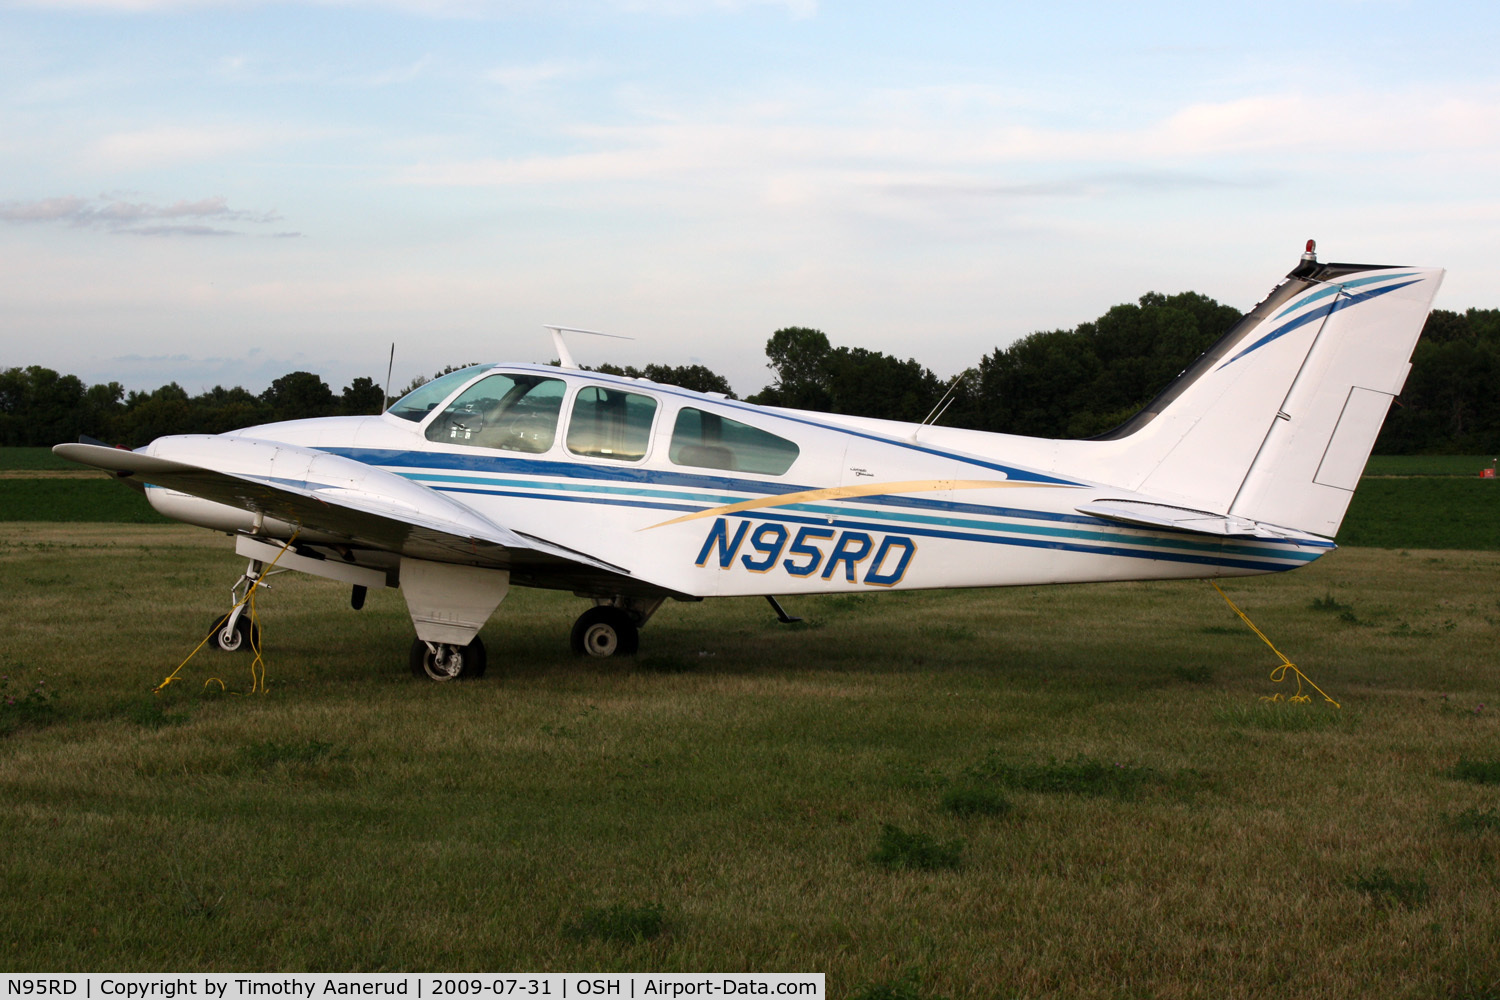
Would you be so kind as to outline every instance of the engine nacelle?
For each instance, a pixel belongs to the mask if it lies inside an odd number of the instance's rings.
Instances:
[[[200,498],[164,487],[149,484],[145,491],[146,499],[156,511],[169,518],[186,523],[232,534],[244,533],[288,539],[298,530],[296,526],[275,518],[268,518],[245,509]],[[301,541],[332,543],[340,539],[310,531],[303,531],[299,537]]]

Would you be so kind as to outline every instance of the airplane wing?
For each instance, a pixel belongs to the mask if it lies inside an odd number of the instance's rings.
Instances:
[[[383,550],[411,558],[510,570],[516,576],[560,577],[567,587],[606,575],[620,592],[673,593],[633,577],[630,571],[545,539],[500,526],[449,497],[387,471],[346,458],[286,444],[233,437],[185,436],[187,454],[170,458],[90,444],[61,444],[53,449],[59,456],[114,473],[118,479],[157,486],[277,519],[353,547]]]

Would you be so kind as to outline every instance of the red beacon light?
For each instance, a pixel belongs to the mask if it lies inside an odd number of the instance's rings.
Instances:
[[[1316,241],[1313,239],[1307,239],[1305,250],[1301,259],[1305,261],[1316,261]]]

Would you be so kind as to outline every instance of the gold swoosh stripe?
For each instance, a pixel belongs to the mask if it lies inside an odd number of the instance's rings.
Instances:
[[[683,515],[639,530],[648,530],[708,517],[719,516],[748,510],[763,509],[810,502],[892,494],[931,492],[954,490],[1020,488],[1065,488],[1065,484],[1005,481],[961,480],[927,480],[884,483],[856,484],[753,499]]]

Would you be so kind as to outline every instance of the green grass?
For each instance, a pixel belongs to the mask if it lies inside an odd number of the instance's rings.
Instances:
[[[172,523],[154,511],[141,494],[109,479],[105,474],[59,458],[46,448],[0,448],[0,522],[69,522],[167,524]]]
[[[30,676],[24,682],[5,673],[0,673],[0,738],[20,729],[41,727],[51,723],[56,715],[56,693],[54,689],[47,687],[45,679]]]
[[[1475,836],[1481,836],[1487,834],[1500,834],[1500,811],[1494,808],[1482,809],[1472,807],[1448,818],[1448,826],[1450,830]]]
[[[1366,896],[1377,906],[1398,906],[1413,908],[1424,904],[1432,894],[1424,873],[1418,873],[1409,877],[1402,877],[1394,874],[1382,867],[1377,867],[1368,872],[1357,874],[1346,880],[1346,886]]]
[[[1381,479],[1365,477],[1357,488],[1336,539],[1340,545],[1390,548],[1427,549],[1500,550],[1500,480],[1429,477]]]
[[[0,522],[67,522],[165,524],[174,523],[155,511],[140,493],[106,478],[101,472],[97,477],[80,478],[26,479],[0,478]]]
[[[1500,785],[1500,758],[1484,759],[1471,759],[1463,756],[1453,767],[1446,772],[1447,776],[1454,779],[1486,785]]]
[[[42,447],[0,447],[0,471],[17,470],[68,470],[84,468],[76,463],[65,460],[53,454],[50,448]]]
[[[970,778],[991,781],[1003,787],[1020,791],[1131,798],[1147,787],[1165,785],[1167,779],[1154,768],[1117,762],[1111,763],[1080,755],[1061,761],[1053,759],[1045,763],[1006,760],[1003,755],[992,753],[986,760],[968,769],[965,774]]]
[[[849,995],[849,1000],[945,1000],[947,999],[925,990],[920,977],[915,970],[908,970],[897,978],[864,984]]]
[[[1306,691],[1312,698],[1311,702],[1265,701],[1254,703],[1233,702],[1215,709],[1214,718],[1228,727],[1243,729],[1256,729],[1274,732],[1301,732],[1314,731],[1355,724],[1356,716],[1353,711],[1332,707],[1314,692]]]
[[[618,904],[602,907],[587,907],[577,918],[564,925],[564,934],[574,940],[585,941],[593,939],[638,944],[660,936],[667,927],[666,909],[658,902],[638,905]]]
[[[869,858],[874,865],[893,870],[934,871],[959,868],[962,864],[963,842],[960,838],[941,842],[929,834],[919,831],[906,831],[895,825],[883,823],[877,847]]]
[[[1478,476],[1481,469],[1494,466],[1496,456],[1430,455],[1373,455],[1368,461],[1364,472],[1365,476],[1453,476],[1473,478]]]
[[[224,537],[180,526],[0,524],[0,669],[14,693],[48,690],[47,709],[5,716],[0,758],[0,882],[15,905],[0,908],[0,969],[7,971],[460,970],[825,971],[831,997],[1481,997],[1500,980],[1500,841],[1494,828],[1494,786],[1451,777],[1455,762],[1500,758],[1500,553],[1344,549],[1290,575],[1227,581],[1228,593],[1342,708],[1262,702],[1296,687],[1268,679],[1278,661],[1204,583],[1154,583],[882,595],[862,601],[791,601],[817,628],[782,627],[759,599],[666,605],[643,632],[641,662],[573,659],[566,633],[586,601],[517,587],[484,631],[491,664],[484,680],[445,686],[416,681],[405,667],[411,627],[400,592],[376,591],[356,614],[343,587],[288,573],[259,601],[269,694],[251,694],[250,657],[201,651],[159,697],[149,692],[184,659],[219,613],[241,564]],[[874,863],[887,825],[914,857],[962,842],[958,867]],[[1015,805],[1002,815],[952,808],[949,794],[977,787]],[[1320,600],[1355,609],[1361,625],[1314,606]]]
[[[1002,817],[1010,814],[1014,808],[1013,803],[994,788],[969,784],[953,788],[944,793],[940,806],[947,811],[960,816],[969,816]]]
[[[253,743],[240,748],[239,755],[248,767],[266,770],[282,765],[313,764],[325,758],[335,748],[332,743],[316,739],[304,739],[285,741],[271,739]]]

